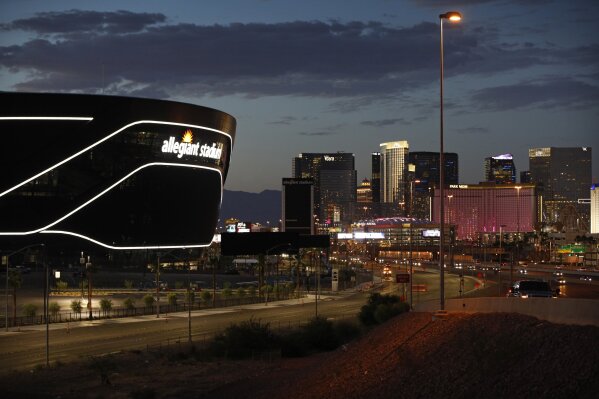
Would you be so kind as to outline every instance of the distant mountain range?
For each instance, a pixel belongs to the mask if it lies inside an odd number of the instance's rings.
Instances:
[[[220,216],[221,221],[218,225],[222,225],[225,219],[231,218],[235,218],[245,222],[258,222],[266,225],[269,221],[271,226],[277,226],[281,216],[281,191],[275,190],[265,190],[259,193],[252,193],[241,191],[236,191],[224,190]]]

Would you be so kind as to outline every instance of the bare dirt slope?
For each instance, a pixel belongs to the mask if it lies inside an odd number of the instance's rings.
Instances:
[[[596,398],[599,392],[599,328],[593,327],[559,325],[516,314],[454,314],[443,320],[433,322],[429,313],[412,313],[402,315],[371,331],[368,335],[335,351],[298,359],[277,359],[273,361],[231,361],[209,362],[199,361],[188,354],[175,352],[160,355],[142,352],[116,356],[104,367],[101,362],[68,365],[27,373],[14,373],[0,378],[0,383],[11,397],[111,398],[143,397],[170,398],[376,398],[500,398],[505,397]],[[101,383],[102,366],[111,384]]]

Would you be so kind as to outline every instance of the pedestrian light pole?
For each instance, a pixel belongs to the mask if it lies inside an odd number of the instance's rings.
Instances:
[[[443,102],[444,59],[443,44],[443,21],[447,20],[451,22],[459,22],[462,18],[460,13],[455,11],[450,11],[439,15],[440,23],[440,143],[439,166],[439,189],[440,211],[440,243],[439,258],[440,280],[440,309],[445,310],[444,273],[444,237],[445,233],[444,212],[444,187],[445,181],[444,177],[445,173],[444,156],[444,125]]]

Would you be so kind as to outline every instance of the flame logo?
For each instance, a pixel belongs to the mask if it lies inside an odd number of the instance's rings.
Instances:
[[[182,138],[182,142],[187,143],[192,143],[193,141],[193,134],[191,130],[189,129],[187,129],[184,133]]]

